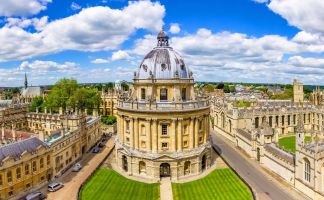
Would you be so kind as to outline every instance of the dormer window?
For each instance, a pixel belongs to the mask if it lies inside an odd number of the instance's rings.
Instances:
[[[185,65],[183,64],[180,65],[181,70],[184,70],[185,69]]]
[[[168,98],[167,94],[168,92],[166,88],[162,88],[161,90],[160,88],[160,99],[161,101],[165,101],[169,99]]]

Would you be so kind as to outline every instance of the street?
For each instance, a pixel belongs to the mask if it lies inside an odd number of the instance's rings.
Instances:
[[[261,166],[255,161],[250,160],[236,149],[234,149],[234,143],[233,145],[224,137],[219,134],[213,131],[211,135],[212,136],[213,144],[217,146],[221,151],[222,156],[237,173],[251,186],[256,193],[258,199],[288,200],[292,199],[296,199],[300,200],[307,199],[302,195],[286,184],[281,183],[274,178],[269,175],[265,174],[266,172],[262,171]]]

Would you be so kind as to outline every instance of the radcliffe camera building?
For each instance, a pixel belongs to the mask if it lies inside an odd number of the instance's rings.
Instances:
[[[209,121],[210,107],[207,97],[196,96],[194,92],[194,83],[193,74],[185,64],[183,59],[173,48],[169,46],[169,39],[166,33],[162,30],[157,37],[157,46],[146,55],[134,75],[133,82],[133,88],[128,97],[123,97],[118,100],[117,113],[118,121],[118,137],[116,143],[116,157],[118,167],[131,175],[143,176],[154,179],[158,179],[164,176],[170,176],[172,180],[176,180],[182,177],[187,176],[200,174],[211,165],[211,146],[209,140]]]

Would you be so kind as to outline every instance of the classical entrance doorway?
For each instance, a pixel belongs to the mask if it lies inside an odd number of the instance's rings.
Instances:
[[[122,166],[125,172],[126,171],[127,173],[128,169],[128,165],[127,158],[124,154],[122,157]]]
[[[170,177],[171,175],[170,168],[170,164],[166,163],[162,163],[160,166],[160,177]]]

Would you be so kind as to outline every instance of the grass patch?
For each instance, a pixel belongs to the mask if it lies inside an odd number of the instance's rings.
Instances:
[[[251,191],[249,189],[239,178],[231,169],[227,168],[225,169],[217,169],[212,172],[204,178],[194,181],[186,183],[173,183],[172,186],[174,200],[209,200],[213,199],[222,200],[238,200],[236,199],[245,200],[249,200],[253,199]]]
[[[296,137],[294,136],[287,136],[289,137],[284,137],[279,139],[278,143],[280,147],[281,147],[287,151],[293,153],[295,153],[296,149]],[[311,136],[305,136],[305,143],[310,142],[311,138]]]
[[[131,180],[124,177],[113,170],[112,169],[100,168],[90,180],[86,184],[81,190],[80,200],[106,200],[110,199],[119,200],[130,200],[128,199],[137,200],[156,200],[160,199],[160,190],[159,183],[149,184],[144,183]]]

